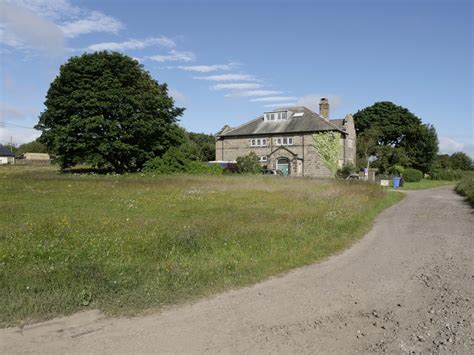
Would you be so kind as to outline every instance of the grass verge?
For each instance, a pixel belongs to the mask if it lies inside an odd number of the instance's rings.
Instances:
[[[5,326],[25,323],[71,313],[87,308],[97,308],[114,315],[128,315],[194,299],[230,288],[251,284],[270,276],[304,265],[313,263],[348,246],[367,232],[379,212],[402,198],[403,194],[382,192],[377,186],[369,184],[258,176],[166,176],[155,178],[137,174],[122,176],[59,175],[53,168],[1,167],[0,172],[0,296],[0,325]]]
[[[466,174],[457,185],[455,189],[456,191],[457,192],[463,196],[465,196],[467,201],[471,203],[472,206],[474,206],[474,174],[466,175],[468,174]]]
[[[455,181],[435,180],[423,179],[417,182],[404,182],[404,186],[399,189],[404,190],[413,190],[426,189],[439,187],[446,186],[453,186],[453,187],[458,183]]]

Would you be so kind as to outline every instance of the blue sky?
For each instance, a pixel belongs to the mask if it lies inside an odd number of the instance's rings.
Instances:
[[[190,131],[214,133],[226,124],[233,126],[241,124],[276,106],[291,104],[305,105],[315,109],[321,96],[329,97],[331,105],[331,118],[338,118],[380,101],[391,101],[409,109],[427,123],[432,123],[438,131],[441,151],[447,153],[462,150],[474,157],[473,97],[473,8],[470,0],[409,0],[257,1],[179,1],[102,0],[88,1],[60,0],[0,0],[0,143],[14,142],[18,144],[34,139],[39,132],[22,127],[33,127],[41,110],[48,87],[68,57],[99,49],[117,50],[138,59],[157,81],[167,83],[178,106],[187,107],[180,123]]]

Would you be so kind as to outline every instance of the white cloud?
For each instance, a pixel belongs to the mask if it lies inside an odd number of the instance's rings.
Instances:
[[[220,75],[213,75],[202,77],[194,77],[194,79],[206,80],[211,81],[241,81],[239,80],[246,81],[258,81],[254,76],[245,74],[222,74]]]
[[[11,138],[15,146],[17,145],[33,141],[41,135],[42,133],[32,128],[31,129],[21,128],[6,128],[0,126],[0,143],[7,144],[5,143],[10,143]]]
[[[470,143],[466,143],[460,142],[450,137],[440,136],[439,139],[439,149],[440,153],[445,154],[452,154],[456,152],[463,151],[474,159],[474,144]],[[471,137],[470,142],[474,141],[473,140],[471,135]]]
[[[116,33],[125,26],[116,19],[97,11],[92,11],[73,5],[68,0],[0,0],[0,42],[13,48],[23,50],[34,49],[43,51],[49,54],[60,54],[65,51],[64,44],[66,38],[73,38],[82,34],[98,32]]]
[[[184,66],[179,66],[176,68],[187,71],[200,72],[204,73],[209,72],[221,70],[230,70],[238,66],[240,64],[236,63],[231,63],[227,64],[222,64],[206,65]]]
[[[146,57],[147,59],[159,62],[174,61],[182,61],[186,62],[193,61],[195,60],[195,56],[194,53],[190,52],[178,51],[173,49],[166,55],[157,55]]]
[[[263,96],[274,95],[278,95],[282,93],[282,91],[266,90],[251,90],[249,91],[233,92],[224,96],[229,97],[242,97]]]
[[[298,106],[304,106],[310,109],[315,112],[319,112],[319,105],[320,99],[324,97],[328,99],[330,105],[330,109],[335,109],[340,107],[342,103],[342,97],[330,94],[309,94],[299,98],[296,104]]]
[[[149,38],[141,40],[133,39],[127,41],[121,42],[106,42],[94,44],[87,47],[87,50],[92,51],[100,51],[104,50],[117,51],[131,50],[142,49],[155,45],[164,46],[162,47],[172,48],[176,46],[175,42],[167,37],[162,36],[160,37]]]
[[[181,105],[187,102],[188,98],[181,92],[175,89],[171,88],[169,88],[168,91],[169,95],[174,99],[177,104]]]
[[[64,52],[64,36],[61,30],[56,24],[49,20],[39,16],[29,9],[5,2],[0,2],[0,42],[8,46],[18,49],[35,49],[44,52],[48,54],[57,55]]]
[[[79,35],[86,34],[94,32],[106,32],[115,34],[124,27],[121,22],[111,17],[96,11],[93,11],[88,14],[86,18],[70,21],[65,22],[60,26],[64,33],[66,37],[71,38],[77,37]]]
[[[273,108],[278,107],[289,107],[296,106],[296,103],[292,102],[287,102],[289,103],[285,103],[269,104],[263,106],[266,107]]]
[[[296,100],[297,98],[298,97],[282,96],[271,96],[273,97],[268,97],[258,98],[250,100],[250,101],[255,102],[278,102],[285,101]]]
[[[228,83],[226,84],[217,84],[211,87],[211,90],[225,90],[229,89],[234,90],[240,90],[257,89],[261,87],[262,87],[262,85],[257,83]]]
[[[53,20],[58,20],[66,16],[71,17],[80,15],[82,11],[80,8],[71,4],[66,0],[7,0],[7,2],[15,4],[29,9],[39,16],[49,18]]]

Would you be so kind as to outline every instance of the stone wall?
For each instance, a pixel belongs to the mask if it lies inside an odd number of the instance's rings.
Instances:
[[[354,122],[352,115],[346,115],[344,126],[347,133],[348,133],[344,147],[344,163],[349,163],[356,164],[356,134]]]

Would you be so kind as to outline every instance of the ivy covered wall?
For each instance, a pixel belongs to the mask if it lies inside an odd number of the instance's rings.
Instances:
[[[313,135],[313,143],[315,148],[323,161],[330,171],[335,175],[337,171],[338,167],[339,154],[340,150],[340,133],[333,131],[328,131],[319,133]]]

